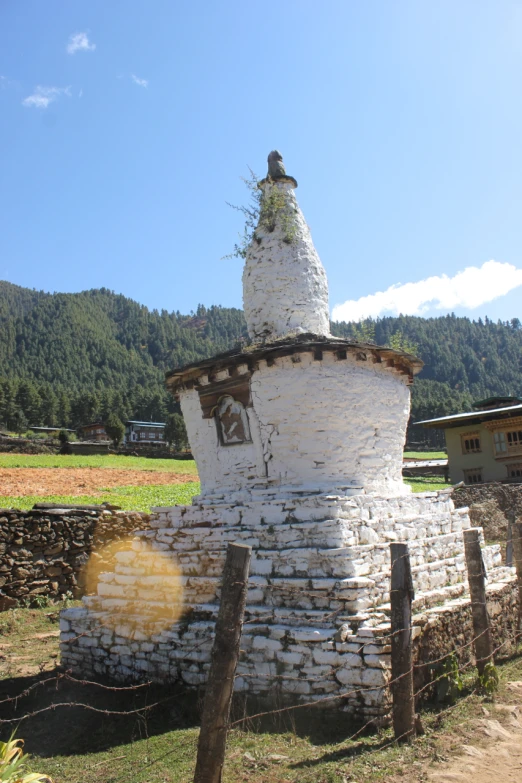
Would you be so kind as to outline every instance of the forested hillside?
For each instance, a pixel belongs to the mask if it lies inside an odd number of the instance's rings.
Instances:
[[[29,424],[72,426],[114,412],[121,418],[162,419],[175,405],[162,387],[165,370],[229,349],[247,336],[242,310],[199,306],[196,314],[152,310],[104,288],[75,294],[51,294],[33,291],[0,281],[0,425],[21,431]],[[425,361],[425,367],[413,386],[412,420],[468,410],[473,400],[494,394],[522,395],[522,326],[517,318],[505,324],[450,316],[428,319],[413,317],[385,318],[360,324],[332,323],[333,334],[404,348],[417,353]]]

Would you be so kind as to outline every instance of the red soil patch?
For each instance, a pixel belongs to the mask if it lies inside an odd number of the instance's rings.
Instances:
[[[147,471],[105,468],[33,468],[29,470],[24,468],[0,468],[0,495],[23,497],[27,495],[90,495],[95,496],[101,493],[103,489],[126,486],[171,485],[197,480],[197,476],[153,471]]]

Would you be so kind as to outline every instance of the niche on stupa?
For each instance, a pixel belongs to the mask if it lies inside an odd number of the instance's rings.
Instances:
[[[215,410],[214,414],[220,442],[224,446],[238,445],[251,442],[250,428],[246,411],[244,405],[230,395],[225,395],[220,400]]]

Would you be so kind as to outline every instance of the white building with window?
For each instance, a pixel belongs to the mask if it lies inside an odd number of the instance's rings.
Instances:
[[[125,432],[124,441],[125,445],[164,445],[165,441],[165,423],[136,421],[127,421],[125,424]]]
[[[494,481],[522,481],[522,399],[517,397],[491,397],[474,404],[475,411],[418,422],[426,427],[441,428],[445,431],[450,479],[454,484],[463,481],[467,484],[473,484]]]

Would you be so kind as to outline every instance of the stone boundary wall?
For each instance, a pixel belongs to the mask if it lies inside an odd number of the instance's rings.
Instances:
[[[57,598],[70,592],[76,597],[81,597],[83,590],[81,583],[81,571],[93,550],[97,552],[110,542],[130,536],[136,530],[148,530],[150,522],[149,515],[137,512],[113,511],[94,506],[79,508],[34,508],[28,512],[14,509],[0,509],[0,611],[16,606],[22,600],[30,600],[40,596]]]
[[[474,665],[473,629],[470,597],[466,596],[413,617],[415,679],[414,688],[416,692],[441,674],[444,661],[438,660],[454,653],[461,667],[467,664]],[[518,628],[519,606],[518,589],[513,569],[499,569],[504,575],[504,581],[487,583],[486,594],[487,606],[490,619],[495,661],[508,659],[519,651],[521,641]],[[424,698],[429,698],[432,694],[428,687],[424,692]],[[511,570],[511,577],[505,577]]]
[[[502,512],[511,511],[515,511],[517,520],[522,520],[522,483],[512,484],[505,484],[497,482],[477,485],[469,485],[456,488],[452,493],[452,497],[455,507],[470,507],[476,504],[481,504],[487,501],[494,501]]]

